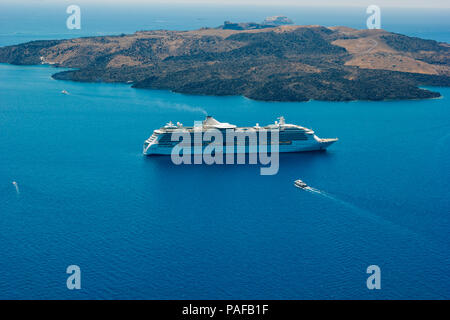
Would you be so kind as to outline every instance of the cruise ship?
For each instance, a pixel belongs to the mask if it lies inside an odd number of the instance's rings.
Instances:
[[[143,155],[170,155],[174,146],[184,141],[176,139],[172,142],[172,134],[187,134],[191,138],[188,146],[184,145],[185,151],[191,154],[202,153],[206,146],[215,143],[210,141],[201,141],[201,146],[194,147],[199,143],[195,139],[195,133],[204,133],[211,129],[215,129],[222,133],[224,142],[219,145],[223,148],[223,153],[250,153],[257,152],[264,146],[266,150],[271,151],[271,131],[275,130],[278,131],[278,152],[298,152],[324,150],[339,139],[335,138],[323,139],[316,136],[313,130],[297,125],[285,123],[284,117],[279,117],[277,121],[273,124],[262,127],[257,124],[251,127],[240,127],[227,123],[220,122],[208,115],[201,124],[190,127],[185,127],[180,123],[174,124],[170,122],[163,127],[154,131],[152,135],[145,141],[143,148]],[[237,137],[231,141],[227,141],[225,135],[230,132]],[[257,136],[256,143],[251,143],[247,136]],[[268,137],[265,139],[259,139],[263,132]],[[245,138],[239,140],[240,135]]]

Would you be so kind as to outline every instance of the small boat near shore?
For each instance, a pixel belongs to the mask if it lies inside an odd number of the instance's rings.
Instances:
[[[65,90],[62,90],[61,93],[67,95],[69,94],[69,92]]]

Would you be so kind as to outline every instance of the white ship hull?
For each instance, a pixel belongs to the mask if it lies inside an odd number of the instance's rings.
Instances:
[[[312,130],[296,125],[290,124],[286,124],[283,117],[280,117],[280,122],[264,127],[257,125],[253,127],[243,127],[239,128],[228,123],[221,123],[211,117],[207,117],[200,127],[184,127],[179,123],[175,126],[171,122],[159,129],[155,130],[150,138],[145,141],[143,149],[143,155],[172,155],[175,146],[182,148],[182,153],[191,155],[208,153],[212,152],[211,148],[214,147],[215,153],[230,154],[242,154],[277,151],[281,153],[324,150],[339,139],[322,139],[316,136]],[[223,145],[216,145],[199,140],[199,142],[193,138],[197,133],[203,133],[213,129],[223,138],[223,141],[231,141]],[[230,132],[241,137],[248,135],[252,136],[256,139],[251,143],[244,138],[240,140],[234,140],[234,138],[228,140],[224,137]],[[266,139],[259,140],[261,135],[268,137],[267,133],[274,130],[278,133],[278,138],[272,142],[274,146]],[[184,139],[179,143],[175,136],[176,141],[172,141],[172,134],[181,134],[188,135],[190,143],[183,143]],[[278,148],[274,148],[276,140]],[[206,152],[204,148],[211,146]]]
[[[297,152],[317,151],[326,149],[338,139],[319,139],[322,141],[308,141],[294,142],[290,145],[278,145],[278,152],[282,153]],[[227,154],[231,153],[235,154],[250,153],[257,153],[261,150],[271,151],[271,146],[235,146],[233,147],[222,147],[222,153]],[[144,143],[143,155],[171,155],[173,147],[163,147],[156,143],[152,144]],[[191,146],[190,148],[187,147],[183,149],[186,154],[203,154],[205,147],[200,148]],[[216,153],[219,149],[219,148],[216,149]]]

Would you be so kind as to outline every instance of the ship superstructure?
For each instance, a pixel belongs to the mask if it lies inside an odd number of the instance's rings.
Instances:
[[[174,147],[180,143],[184,143],[185,150],[191,154],[200,153],[208,146],[212,144],[218,148],[223,147],[222,153],[248,153],[257,152],[263,147],[270,149],[276,143],[272,132],[278,131],[278,142],[277,144],[279,152],[300,152],[307,151],[324,150],[339,139],[335,138],[329,139],[322,139],[316,136],[313,130],[297,125],[285,123],[284,117],[280,117],[275,123],[262,127],[257,124],[252,127],[238,127],[229,123],[220,122],[208,115],[201,124],[190,127],[185,127],[180,123],[174,124],[170,122],[163,127],[154,131],[152,135],[144,142],[143,153],[146,155],[170,155]],[[211,139],[207,141],[196,139],[196,133],[206,134],[209,131],[220,132],[224,137],[218,141]],[[176,138],[180,136],[188,137],[187,141]],[[234,136],[234,139],[227,139],[230,135]],[[252,140],[251,137],[256,138]]]

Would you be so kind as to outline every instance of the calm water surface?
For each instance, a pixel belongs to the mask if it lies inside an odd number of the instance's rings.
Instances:
[[[135,90],[126,85],[63,82],[50,79],[55,69],[43,66],[28,67],[0,65],[0,298],[64,299],[111,298],[164,299],[313,299],[450,298],[450,198],[450,88],[433,88],[444,95],[443,99],[416,101],[331,103],[325,102],[291,103],[256,102],[242,97],[213,97],[180,95],[165,91]],[[222,24],[223,20],[260,21],[267,15],[286,14],[299,24],[345,25],[364,29],[366,8],[342,10],[275,8],[214,8],[206,7],[129,9],[125,18],[121,9],[82,7],[82,31],[65,30],[65,5],[53,7],[36,6],[1,7],[0,46],[34,40],[129,32],[142,29],[191,29]],[[339,137],[340,141],[324,153],[282,154],[279,173],[274,176],[259,176],[259,165],[214,166],[201,165],[175,166],[165,157],[146,158],[141,155],[142,143],[152,132],[170,120],[189,125],[204,118],[204,111],[220,120],[243,126],[272,123],[281,114],[290,122],[313,128],[320,137]],[[449,42],[448,11],[382,11],[383,26],[388,30]],[[374,292],[366,289],[366,267],[372,264],[380,265],[382,272],[382,290]],[[66,266],[78,264],[82,271],[82,291],[66,290]],[[293,181],[300,178],[321,192],[312,193],[294,188]],[[61,95],[63,88],[71,95]]]
[[[296,103],[275,103],[257,102],[241,97],[188,96],[162,91],[135,90],[126,85],[78,83],[57,81],[50,78],[55,69],[43,66],[20,67],[2,64],[0,68],[0,298],[267,298],[271,299],[330,298],[449,298],[449,250],[450,130],[449,88],[434,88],[444,94],[444,99],[417,101],[332,103],[322,102]],[[325,152],[281,155],[279,173],[274,176],[260,176],[256,165],[214,166],[201,165],[174,166],[167,157],[142,157],[141,145],[154,129],[171,120],[189,124],[204,117],[201,109],[221,120],[241,125],[266,124],[283,114],[289,122],[310,126],[322,137],[339,137],[340,141]],[[366,289],[366,267],[373,263],[382,268],[382,291],[373,292]],[[67,291],[65,268],[75,263],[82,268],[82,291]],[[323,193],[310,193],[293,187],[293,181],[300,178]],[[18,181],[18,194],[11,181]],[[69,91],[70,95],[60,94],[61,89]]]

